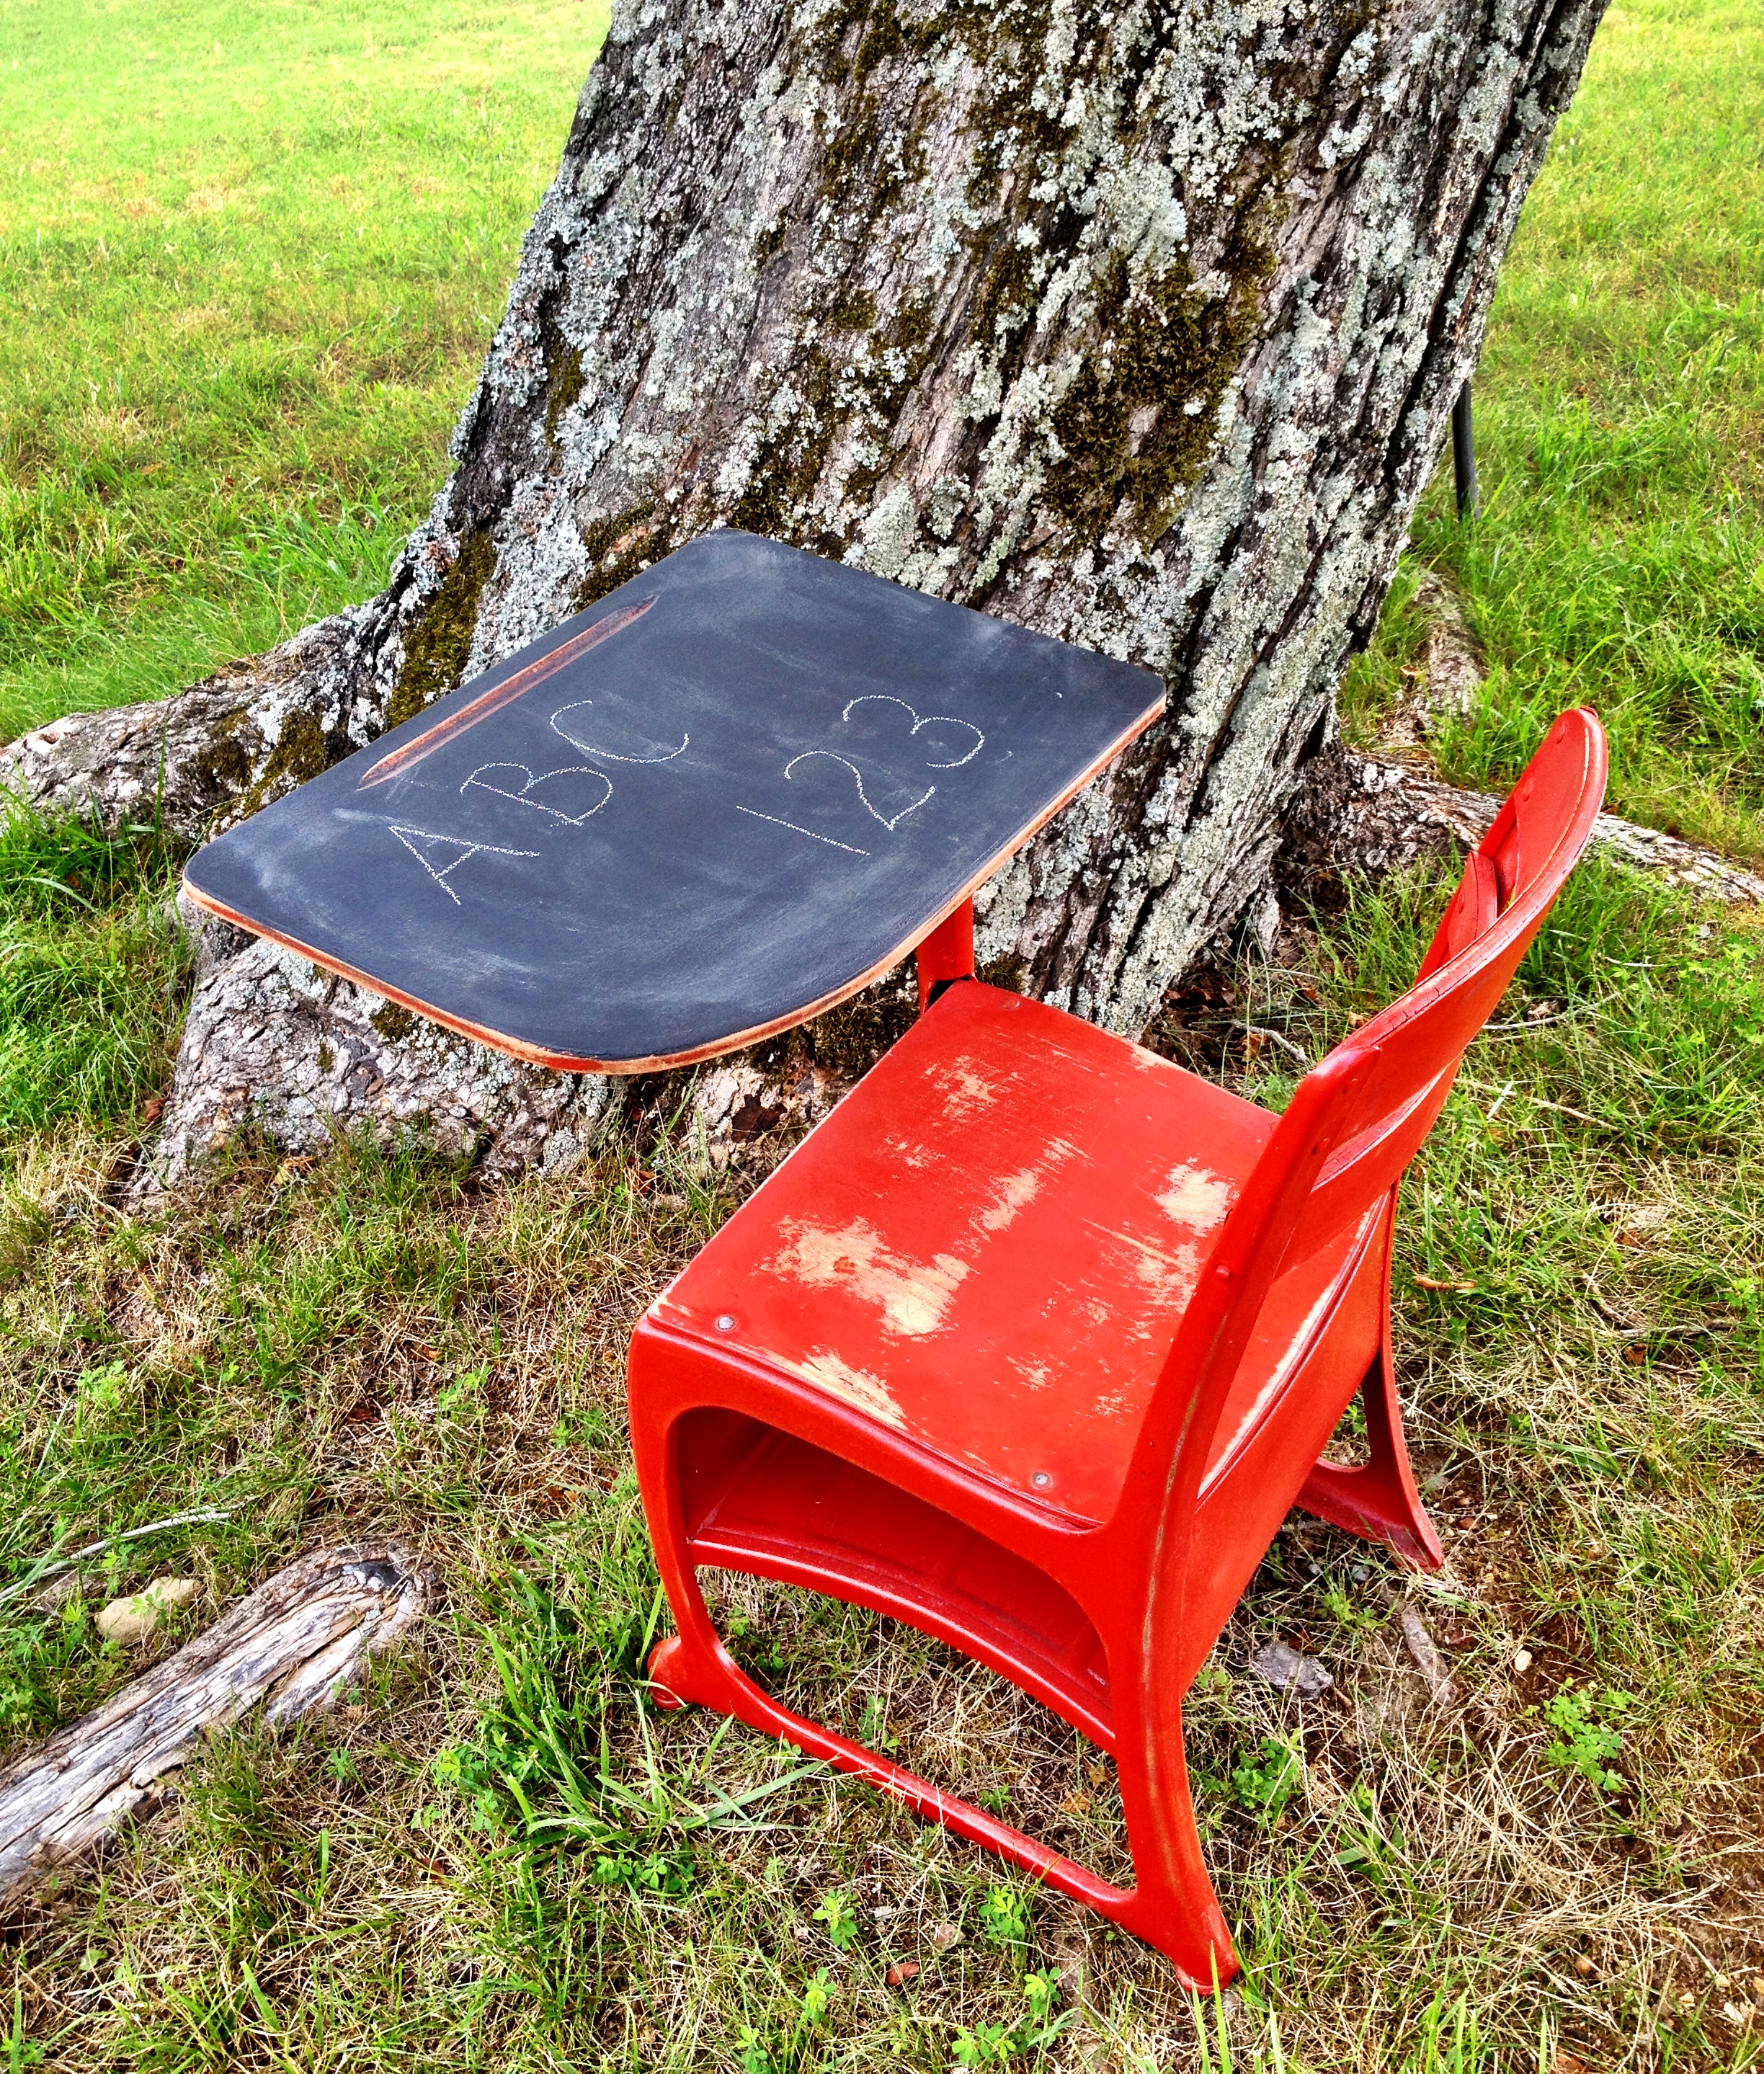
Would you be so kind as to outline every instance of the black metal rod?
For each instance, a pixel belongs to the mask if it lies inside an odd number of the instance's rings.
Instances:
[[[1460,518],[1473,516],[1479,508],[1479,489],[1474,450],[1471,385],[1467,380],[1453,405],[1452,413],[1452,448],[1457,511]]]

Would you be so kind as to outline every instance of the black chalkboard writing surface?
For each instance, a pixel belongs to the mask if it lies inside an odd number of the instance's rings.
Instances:
[[[197,903],[470,1036],[563,1069],[629,1071],[697,1060],[780,1030],[832,1006],[901,958],[1162,709],[1162,684],[1147,672],[777,543],[725,529],[688,543],[591,608],[201,849],[185,877]]]

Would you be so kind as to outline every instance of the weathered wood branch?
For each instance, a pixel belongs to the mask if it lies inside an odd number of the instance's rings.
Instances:
[[[92,1852],[130,1815],[155,1799],[167,1774],[185,1762],[202,1733],[232,1723],[262,1703],[266,1722],[280,1727],[330,1705],[341,1692],[360,1681],[369,1659],[412,1630],[430,1604],[434,1582],[424,1565],[407,1551],[391,1545],[334,1549],[305,1556],[258,1588],[204,1634],[125,1688],[97,1711],[64,1727],[0,1770],[0,1909],[14,1902],[54,1871]]]

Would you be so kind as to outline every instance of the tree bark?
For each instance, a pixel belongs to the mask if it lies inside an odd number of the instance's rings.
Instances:
[[[1555,121],[1573,90],[1603,0],[987,0],[955,8],[942,0],[621,0],[453,448],[458,466],[378,597],[167,707],[60,723],[8,751],[12,781],[39,799],[137,815],[152,800],[187,833],[253,810],[711,525],[738,523],[1163,671],[1172,693],[1168,719],[1094,784],[981,897],[981,952],[1030,990],[1125,1032],[1140,1027],[1168,985],[1267,897],[1271,864],[1303,764],[1330,742],[1341,666],[1369,634],[1455,396],[1475,362],[1501,258]]]

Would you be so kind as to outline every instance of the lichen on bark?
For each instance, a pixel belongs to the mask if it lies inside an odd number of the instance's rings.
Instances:
[[[243,756],[254,799],[286,783],[267,771],[296,705],[310,712],[328,759],[524,643],[707,527],[733,521],[1166,674],[1168,719],[1070,807],[981,897],[981,954],[1033,991],[1124,1031],[1138,1027],[1168,984],[1262,899],[1302,762],[1329,740],[1340,667],[1369,631],[1455,395],[1475,362],[1499,263],[1553,122],[1576,79],[1602,0],[620,0],[453,447],[457,466],[377,600],[318,629],[241,696],[200,783],[166,766],[192,816]],[[131,762],[114,795],[143,787],[148,722],[93,728]],[[24,775],[70,766],[67,735],[14,758]]]

